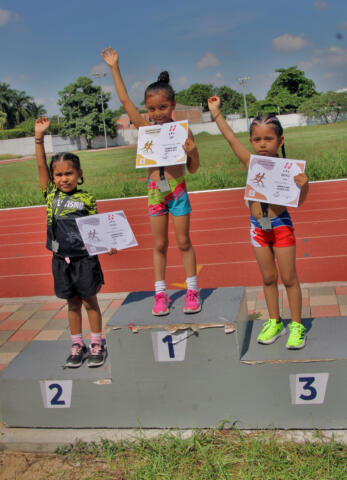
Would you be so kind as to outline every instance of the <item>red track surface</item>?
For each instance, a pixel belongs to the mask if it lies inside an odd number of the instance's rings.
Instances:
[[[244,286],[261,285],[261,277],[250,245],[248,209],[244,206],[243,190],[220,190],[222,191],[190,194],[193,209],[191,221],[191,237],[196,252],[199,268],[199,287]],[[347,281],[347,273],[347,180],[311,184],[309,195],[304,205],[298,209],[290,209],[296,230],[297,244],[297,265],[300,282]],[[33,207],[24,209],[0,210],[0,298],[53,295],[53,286],[51,270],[51,253],[45,249],[45,207]],[[116,256],[100,255],[105,278],[103,293],[153,289],[152,250],[152,237],[147,216],[147,198],[135,199],[126,199],[98,202],[99,212],[124,209],[140,246],[120,252]],[[169,288],[178,288],[186,279],[172,229],[170,224],[170,246],[168,255],[167,282]]]

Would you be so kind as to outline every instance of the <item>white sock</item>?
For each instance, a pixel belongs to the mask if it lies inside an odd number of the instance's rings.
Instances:
[[[157,294],[163,291],[165,292],[166,290],[166,284],[165,280],[159,280],[161,281],[156,281],[154,285],[155,287],[155,293]]]
[[[189,290],[193,290],[198,291],[198,286],[197,277],[196,275],[192,277],[187,277],[186,279],[187,289]]]

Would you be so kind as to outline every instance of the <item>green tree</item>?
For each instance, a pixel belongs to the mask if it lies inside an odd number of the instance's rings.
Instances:
[[[211,84],[202,84],[194,83],[187,89],[181,91],[176,94],[176,102],[186,105],[197,106],[202,105],[204,111],[208,111],[208,106],[207,101],[209,97],[213,95],[213,89]]]
[[[31,110],[34,103],[33,97],[29,95],[24,91],[15,91],[12,101],[11,109],[13,110],[16,126],[17,125],[31,116]]]
[[[235,90],[234,90],[227,86],[223,86],[215,89],[215,93],[220,97],[221,101],[221,111],[223,115],[225,115],[239,111],[241,106],[243,103],[243,98],[241,94]]]
[[[0,111],[4,112],[7,116],[7,125],[10,129],[13,128],[23,121],[31,117],[38,117],[46,112],[43,105],[37,105],[32,97],[23,91],[20,91],[10,88],[10,85],[2,82],[0,82]]]
[[[265,98],[265,102],[262,106],[263,110],[262,113],[268,113],[264,110],[274,107],[276,108],[269,113],[276,112],[280,109],[281,113],[292,112],[296,112],[301,103],[316,95],[317,95],[314,82],[306,77],[304,72],[297,69],[297,66],[293,66],[287,69],[283,68],[275,70],[280,74],[272,84]]]
[[[87,142],[88,148],[91,148],[92,139],[96,136],[103,135],[103,118],[105,121],[107,133],[113,138],[116,134],[116,128],[112,112],[108,107],[108,102],[110,99],[111,93],[102,92],[101,87],[93,85],[92,80],[87,77],[79,77],[76,81],[70,84],[59,93],[59,98],[58,103],[61,108],[61,112],[63,116],[61,131],[63,135],[68,135],[72,137],[84,136]],[[101,97],[103,99],[104,109],[104,117],[102,113]]]
[[[342,112],[347,112],[347,93],[343,92],[339,93],[331,91],[321,94],[315,96],[300,105],[299,112],[309,117],[318,118],[322,119],[326,123],[333,123],[337,121]]]

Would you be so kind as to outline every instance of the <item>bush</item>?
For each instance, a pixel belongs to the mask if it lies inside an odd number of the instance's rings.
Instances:
[[[20,128],[13,128],[15,129],[10,129],[1,131],[0,138],[3,139],[10,139],[21,138],[27,136],[25,130]]]
[[[26,137],[30,137],[34,136],[35,124],[35,118],[28,118],[28,119],[22,122],[16,126],[16,129],[19,129],[24,131]]]

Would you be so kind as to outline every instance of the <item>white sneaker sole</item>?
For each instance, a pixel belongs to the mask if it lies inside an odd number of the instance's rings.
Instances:
[[[287,344],[286,343],[286,347],[287,349],[296,350],[304,348],[306,344],[306,335],[302,344],[298,346],[291,346]]]
[[[266,341],[258,340],[257,338],[257,342],[260,344],[263,344],[268,345],[273,343],[279,338],[287,333],[287,329],[286,328],[282,328],[284,329],[278,334],[271,338],[270,340]]]

